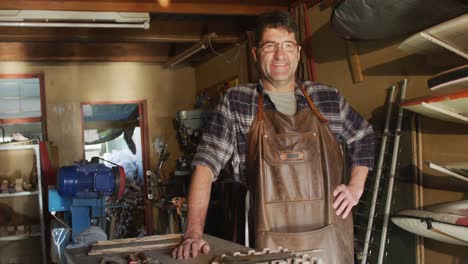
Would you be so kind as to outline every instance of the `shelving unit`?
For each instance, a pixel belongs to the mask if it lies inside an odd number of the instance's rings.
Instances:
[[[0,145],[0,152],[28,151],[29,150],[33,151],[35,163],[33,167],[37,176],[37,181],[36,185],[37,190],[33,191],[25,191],[14,193],[0,193],[0,200],[6,200],[17,199],[21,197],[36,196],[37,203],[38,207],[39,224],[39,232],[35,232],[27,234],[0,236],[0,241],[14,241],[25,240],[37,237],[41,238],[40,239],[41,245],[42,263],[46,263],[47,252],[46,251],[45,224],[43,209],[42,179],[40,158],[39,145],[36,144],[32,145],[18,145],[16,146],[12,145],[4,146]]]
[[[468,227],[452,219],[463,218],[465,213],[453,213],[453,203],[466,203],[468,176],[468,156],[466,152],[468,132],[468,89],[461,91],[409,100],[401,104],[402,108],[421,114],[416,118],[417,135],[414,139],[415,168],[417,168],[418,198],[419,204],[415,210],[405,210],[392,217],[393,222],[406,230],[416,234],[437,240],[426,239],[420,242],[418,249],[420,261],[426,263],[447,263],[457,261],[461,259],[466,259],[468,255],[460,247],[466,246],[468,242],[467,232]],[[438,204],[448,212],[434,212],[433,207]],[[430,223],[424,219],[430,219],[434,220]]]
[[[468,258],[467,252],[465,247],[468,242],[468,227],[465,222],[457,220],[466,218],[466,209],[468,189],[468,122],[468,83],[463,75],[452,76],[441,83],[437,90],[445,93],[408,100],[400,105],[404,108],[419,114],[413,120],[412,142],[413,146],[413,163],[415,180],[416,210],[404,210],[394,217],[399,226],[413,233],[436,240],[418,238],[418,245],[416,249],[418,259],[418,263],[459,263]],[[412,53],[427,54],[443,53],[449,51],[468,60],[468,13],[417,33],[407,39],[400,44],[399,49]],[[436,76],[452,72],[467,65],[448,70]],[[444,229],[448,232],[437,232]],[[431,218],[433,222],[426,222]],[[452,92],[455,87],[458,91]]]
[[[417,178],[416,193],[416,209],[402,211],[392,217],[393,222],[409,232],[432,239],[419,239],[420,243],[417,249],[419,263],[446,263],[457,262],[468,257],[464,246],[468,244],[467,225],[456,220],[466,218],[466,211],[454,211],[453,203],[466,203],[466,197],[468,189],[468,143],[468,89],[460,92],[414,99],[405,102],[401,105],[406,109],[421,114],[415,118],[415,135],[413,139],[413,148],[415,174]],[[435,206],[442,208],[447,211],[435,211]],[[431,218],[431,222],[426,221]]]

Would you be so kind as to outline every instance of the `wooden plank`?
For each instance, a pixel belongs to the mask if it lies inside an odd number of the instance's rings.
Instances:
[[[158,43],[148,43],[144,44],[128,43],[69,43],[65,45],[61,43],[34,43],[0,42],[0,61],[57,61],[61,62],[80,61],[122,61],[145,62],[164,62],[168,60],[167,51],[167,45]]]
[[[358,83],[363,81],[363,76],[361,63],[359,55],[354,43],[346,40],[346,44],[348,53],[348,59],[351,70],[353,81],[353,83]]]
[[[113,121],[86,121],[85,124],[85,129],[98,129],[117,128],[122,128],[135,127],[139,126],[139,121],[137,120],[115,120]]]
[[[422,142],[421,123],[420,116],[412,113],[411,118],[411,131],[412,153],[413,176],[414,178],[413,188],[414,194],[414,207],[417,209],[421,209],[423,206],[423,172],[421,168],[423,167],[422,154]],[[417,264],[424,264],[424,239],[420,236],[416,236],[416,258]]]
[[[467,90],[427,97],[413,99],[401,104],[403,108],[434,118],[443,120],[448,121],[466,124],[468,123],[468,88]]]
[[[132,238],[120,239],[105,241],[99,241],[92,245],[100,245],[98,246],[105,245],[114,245],[128,243],[144,242],[153,241],[158,241],[174,239],[179,239],[179,240],[184,236],[181,234],[171,234],[167,235],[161,235],[149,236],[137,238]]]
[[[40,117],[33,117],[29,118],[14,118],[4,119],[0,119],[0,124],[12,124],[25,123],[42,122],[42,118]]]
[[[140,12],[164,13],[169,14],[197,14],[220,15],[257,15],[264,12],[275,9],[287,11],[288,5],[287,0],[282,4],[267,4],[263,3],[255,4],[255,2],[249,3],[240,3],[237,1],[228,2],[216,1],[203,1],[184,2],[172,1],[168,7],[163,7],[154,0],[138,0],[108,1],[85,1],[69,0],[65,1],[47,0],[19,0],[15,1],[0,1],[0,9],[25,10],[51,10],[96,11]]]
[[[178,245],[180,243],[178,242],[174,242],[170,243],[156,244],[149,245],[133,246],[123,247],[119,247],[103,249],[93,249],[87,254],[92,256],[106,254],[125,253],[138,252],[152,250],[171,249]]]

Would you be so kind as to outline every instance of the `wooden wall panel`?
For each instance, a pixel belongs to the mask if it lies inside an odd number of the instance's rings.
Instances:
[[[80,61],[107,61],[138,62],[163,62],[168,59],[167,46],[159,43],[146,43],[142,44],[128,43],[29,43],[7,42],[5,43],[0,43],[0,60],[3,61],[59,61],[63,62]]]
[[[281,9],[286,10],[288,5],[288,1],[284,0],[267,1],[263,0],[259,1],[218,1],[214,0],[204,1],[182,1],[172,0],[168,7],[163,7],[155,0],[120,0],[116,1],[102,0],[91,0],[83,1],[69,0],[65,1],[45,0],[19,0],[15,1],[0,1],[0,9],[12,9],[16,10],[20,9],[29,10],[63,10],[86,11],[109,11],[132,12],[148,12],[178,14],[209,14],[216,15],[220,14],[227,15],[255,15],[273,9]]]

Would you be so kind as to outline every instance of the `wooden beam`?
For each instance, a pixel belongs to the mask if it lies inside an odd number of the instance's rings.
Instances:
[[[361,63],[358,51],[354,43],[350,41],[346,41],[346,44],[348,56],[348,60],[350,67],[354,84],[361,82],[364,80]]]
[[[145,44],[125,43],[69,43],[65,44],[61,43],[29,43],[7,42],[0,42],[0,61],[20,61],[63,62],[92,62],[96,61],[127,62],[164,62],[168,60],[167,51],[167,45],[156,43]]]
[[[139,121],[137,120],[120,120],[118,121],[86,121],[85,124],[85,129],[98,129],[119,128],[123,128],[121,129],[132,127],[138,127],[139,125]]]
[[[92,247],[107,245],[114,245],[132,243],[145,242],[152,241],[152,242],[156,241],[160,241],[174,239],[178,240],[179,243],[182,238],[183,238],[183,234],[168,234],[164,235],[157,235],[141,237],[133,238],[128,238],[111,240],[103,241],[98,241],[92,245],[94,246]]]
[[[135,43],[193,43],[198,42],[203,38],[199,35],[147,35],[149,36],[121,35],[117,34],[111,35],[110,34],[102,35],[97,34],[93,35],[70,35],[34,34],[29,35],[19,34],[4,34],[0,33],[0,39],[4,42],[81,42],[89,42],[104,43],[108,42]],[[212,38],[212,42],[221,43],[238,43],[241,39],[235,35],[219,35]]]
[[[112,248],[100,249],[96,249],[92,248],[89,252],[88,255],[94,256],[92,255],[113,254],[117,254],[133,252],[138,252],[154,250],[172,249],[177,246],[180,242],[181,241],[177,241],[175,242],[163,243],[159,244],[139,245],[132,245],[116,247]]]
[[[156,0],[132,0],[110,1],[99,0],[89,1],[83,1],[69,0],[65,1],[47,0],[17,0],[15,1],[0,1],[0,9],[23,10],[46,10],[91,11],[107,11],[130,12],[144,12],[174,14],[189,14],[212,15],[257,15],[261,13],[275,9],[282,10],[287,10],[288,6],[287,1],[281,1],[285,4],[278,4],[276,0],[274,4],[254,3],[246,3],[242,4],[237,1],[200,1],[186,2],[172,1],[170,5],[166,8],[160,6]]]
[[[0,27],[0,41],[7,42],[122,42],[135,43],[140,42],[157,43],[193,43],[201,40],[202,32],[202,25],[206,23],[206,27],[209,32],[216,32],[217,36],[212,39],[213,42],[220,43],[237,43],[243,29],[253,25],[253,20],[241,17],[230,17],[208,16],[204,17],[196,16],[168,16],[164,18],[156,18],[151,21],[151,25],[148,30],[138,29],[110,29],[88,28],[64,28]]]

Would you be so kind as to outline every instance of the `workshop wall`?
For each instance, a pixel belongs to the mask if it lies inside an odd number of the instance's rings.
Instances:
[[[176,166],[173,157],[178,157],[178,146],[172,121],[177,110],[192,108],[195,97],[195,73],[193,68],[185,67],[180,69],[168,70],[157,64],[139,63],[60,63],[47,64],[41,63],[5,62],[0,64],[0,71],[5,74],[12,73],[44,73],[45,85],[48,139],[54,143],[58,148],[60,160],[60,166],[68,165],[83,157],[80,102],[98,102],[142,100],[146,100],[147,106],[147,116],[150,145],[150,168],[155,169],[156,163],[156,156],[152,142],[159,137],[167,143],[172,156],[166,166],[171,167]]]

